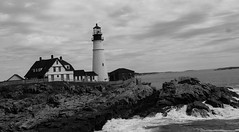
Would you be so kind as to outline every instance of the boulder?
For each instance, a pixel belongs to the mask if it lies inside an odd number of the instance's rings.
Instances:
[[[209,117],[208,111],[204,109],[193,108],[190,115],[196,117],[201,117],[205,118]]]
[[[183,78],[180,78],[180,81],[176,80],[176,79],[169,82],[167,82],[163,83],[163,87],[160,92],[159,99],[160,100],[164,100],[165,98],[169,101],[173,103],[174,105],[183,104],[193,103],[195,101],[200,101],[204,100],[208,97],[210,93],[210,89],[205,88],[200,84],[198,80],[194,78],[190,79],[185,77],[186,80],[183,80]],[[159,101],[159,103],[162,102],[164,101]]]
[[[210,105],[214,107],[218,107],[223,108],[224,107],[223,103],[219,101],[214,98],[210,98],[208,99],[207,99],[205,103]]]
[[[52,95],[50,95],[47,99],[47,104],[53,107],[58,107],[60,104],[58,96]]]
[[[203,103],[199,101],[196,101],[192,103],[187,105],[187,110],[186,111],[187,115],[192,115],[194,109],[194,112],[196,107],[197,110],[196,111],[202,110],[206,110],[208,112],[210,110],[208,106],[207,106]]]
[[[187,105],[187,109],[186,113],[189,115],[195,115],[201,113],[201,117],[208,116],[204,113],[210,111],[208,107],[203,103],[201,102],[204,102],[214,107],[219,107],[223,108],[225,104],[230,105],[233,107],[238,108],[239,106],[239,101],[234,98],[238,98],[239,96],[238,94],[232,91],[230,91],[228,87],[218,87],[214,85],[206,83],[200,83],[200,81],[196,78],[184,77],[180,77],[180,78],[172,80],[168,82],[163,83],[163,87],[162,88],[159,92],[160,93],[158,99],[156,106],[158,107],[161,106],[170,106]]]
[[[173,106],[174,104],[174,103],[166,99],[162,99],[158,101],[157,100],[157,105],[162,105],[169,106]]]
[[[200,82],[197,78],[187,77],[179,77],[178,80],[178,84],[186,84],[184,83],[192,85],[196,85],[200,84]]]

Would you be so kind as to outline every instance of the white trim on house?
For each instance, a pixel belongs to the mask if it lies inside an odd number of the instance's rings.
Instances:
[[[74,81],[74,71],[67,71],[64,66],[59,62],[61,61],[56,60],[52,66],[51,66],[46,74],[46,76],[48,77],[48,81],[50,82],[53,81]]]
[[[51,59],[43,60],[40,56],[40,60],[35,62],[25,76],[26,79],[46,79],[50,82],[55,81],[70,81],[83,82],[87,82],[98,81],[98,75],[94,72],[92,71],[86,72],[83,70],[74,70],[74,68],[67,62],[63,60],[62,61],[62,57],[59,58],[61,59],[55,58],[54,59],[52,55]]]

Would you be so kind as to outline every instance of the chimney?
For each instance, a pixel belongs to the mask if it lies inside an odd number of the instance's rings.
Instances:
[[[62,56],[60,56],[60,60],[62,60]]]
[[[55,56],[51,55],[51,59],[55,58],[53,57]]]
[[[42,61],[42,57],[39,57],[39,60]]]

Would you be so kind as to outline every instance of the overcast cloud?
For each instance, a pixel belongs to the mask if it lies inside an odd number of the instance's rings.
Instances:
[[[40,56],[47,60],[52,54],[57,57],[62,56],[67,61],[71,63],[75,69],[80,69],[91,70],[92,60],[92,29],[97,22],[102,27],[103,35],[105,39],[104,44],[108,70],[111,71],[119,67],[124,67],[132,69],[138,72],[163,71],[176,71],[192,69],[202,69],[215,68],[227,66],[238,66],[239,46],[239,0],[1,0],[0,5],[0,64],[1,73],[0,80],[5,80],[15,73],[24,76],[32,65]]]

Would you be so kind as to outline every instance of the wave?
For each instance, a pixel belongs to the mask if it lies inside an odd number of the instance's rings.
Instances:
[[[234,86],[231,90],[230,88],[230,90],[237,93],[238,95],[239,93],[239,85]]]
[[[102,131],[97,131],[100,132],[126,132],[124,131],[131,132],[149,132],[153,130],[147,128],[153,128],[164,125],[172,124],[176,124],[187,123],[192,121],[201,120],[221,119],[238,119],[239,117],[239,109],[236,109],[228,105],[224,105],[224,108],[213,108],[212,106],[205,104],[212,110],[217,114],[213,114],[209,113],[209,117],[208,118],[189,116],[186,114],[186,110],[187,106],[186,105],[179,109],[175,108],[169,111],[166,117],[165,117],[160,113],[159,113],[152,117],[148,117],[144,118],[135,117],[131,119],[112,119],[110,120],[103,126]]]
[[[224,105],[224,108],[215,108],[210,105],[206,104],[214,113],[215,114],[209,113],[209,117],[205,118],[201,117],[199,113],[197,117],[187,115],[186,112],[187,105],[182,106],[184,107],[178,108],[173,108],[168,112],[166,117],[161,114],[163,113],[158,113],[154,116],[149,117],[141,118],[137,116],[131,119],[114,119],[108,120],[106,124],[103,126],[102,131],[97,131],[100,132],[146,132],[150,132],[155,128],[159,126],[171,124],[177,124],[186,123],[198,120],[203,120],[220,119],[224,119],[228,120],[233,119],[239,119],[239,109],[234,108],[229,105]],[[232,91],[239,93],[239,89],[233,89]]]

